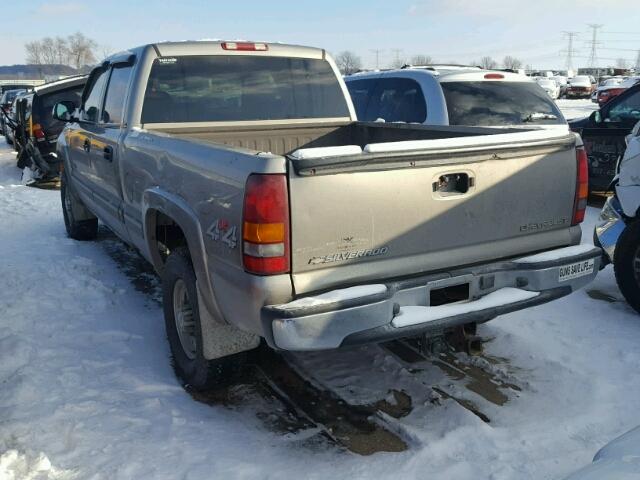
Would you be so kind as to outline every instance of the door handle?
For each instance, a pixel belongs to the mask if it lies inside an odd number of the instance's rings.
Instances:
[[[105,146],[103,150],[103,156],[107,161],[111,162],[113,159],[113,148],[110,146]]]
[[[432,185],[433,192],[442,196],[458,195],[467,193],[471,188],[475,186],[475,178],[464,172],[456,173],[446,174],[439,177]]]
[[[89,139],[85,139],[83,145],[83,150],[87,153],[89,153],[91,149],[91,143]]]

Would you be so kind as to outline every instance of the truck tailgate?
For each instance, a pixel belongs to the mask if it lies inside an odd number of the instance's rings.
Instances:
[[[301,169],[294,158],[289,158],[289,179],[291,214],[292,279],[297,294],[329,288],[333,286],[428,272],[484,262],[576,243],[580,235],[580,227],[571,227],[576,180],[575,136],[566,132],[544,140],[519,144],[504,142],[472,146],[452,147],[425,148],[411,152],[365,153],[356,157],[315,162],[314,166]]]

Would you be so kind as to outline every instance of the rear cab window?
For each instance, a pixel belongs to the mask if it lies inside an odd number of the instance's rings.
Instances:
[[[359,121],[371,121],[382,120],[389,122],[422,123],[426,121],[427,115],[426,102],[421,87],[415,80],[407,78],[382,78],[355,80],[346,83],[348,87]]]
[[[129,83],[133,67],[126,65],[115,65],[112,69],[107,88],[104,105],[101,116],[102,122],[106,124],[119,125],[123,122],[124,104]]]
[[[555,103],[543,89],[534,82],[469,81],[440,82],[445,97],[450,125],[485,126],[508,125],[565,124],[565,120]]]
[[[221,56],[200,56],[162,57],[155,60],[150,73],[144,99],[141,123],[217,122],[328,118],[347,118],[351,115],[340,84],[330,64],[325,60],[302,58],[219,55]]]

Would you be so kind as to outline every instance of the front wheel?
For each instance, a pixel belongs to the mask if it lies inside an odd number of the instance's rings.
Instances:
[[[206,390],[229,383],[236,379],[245,360],[244,352],[213,360],[206,360],[203,355],[203,343],[197,292],[196,278],[188,250],[184,246],[173,250],[167,258],[162,274],[163,304],[166,332],[173,358],[173,365],[176,373],[186,386],[199,391]]]
[[[614,271],[618,285],[623,295],[631,307],[640,313],[640,219],[628,225],[619,238],[616,247],[614,255]]]

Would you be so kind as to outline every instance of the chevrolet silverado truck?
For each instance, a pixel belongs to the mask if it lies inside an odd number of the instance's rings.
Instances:
[[[152,263],[162,279],[165,325],[177,375],[194,389],[204,389],[229,380],[250,351],[263,340],[272,348],[290,351],[322,350],[416,335],[438,336],[452,329],[560,298],[591,282],[600,266],[601,249],[579,243],[588,190],[586,156],[576,135],[565,130],[521,130],[358,122],[347,89],[331,57],[322,49],[266,43],[238,42],[179,42],[148,45],[112,56],[91,72],[79,105],[66,101],[54,105],[54,116],[67,122],[56,147],[63,164],[61,196],[67,235],[83,241],[97,237],[98,219]]]

